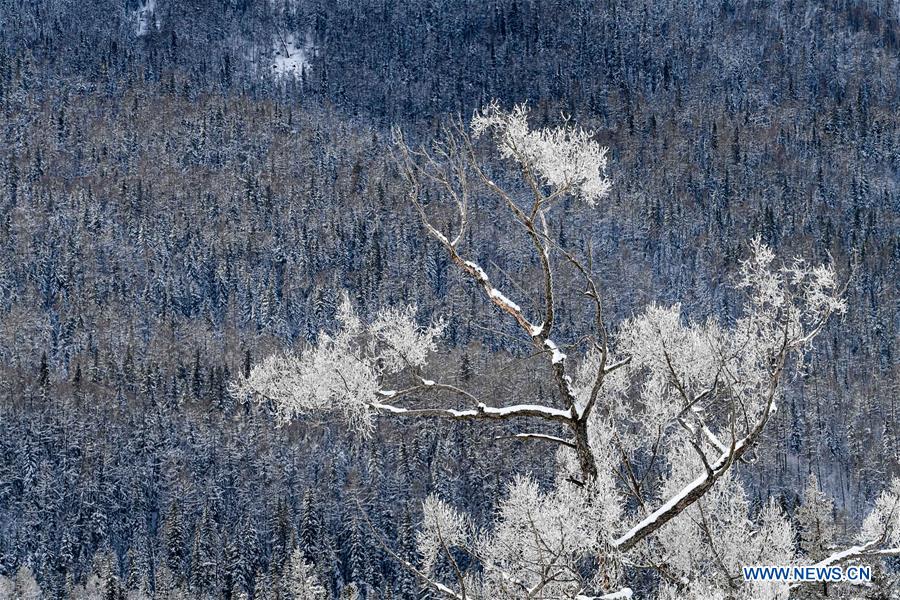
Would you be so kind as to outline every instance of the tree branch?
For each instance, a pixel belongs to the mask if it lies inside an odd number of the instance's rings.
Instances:
[[[518,433],[513,435],[493,437],[494,440],[509,439],[544,441],[555,443],[574,449],[577,447],[573,441],[558,437],[545,434],[535,433]]]
[[[572,422],[571,412],[540,405],[516,405],[505,407],[490,407],[481,402],[473,409],[462,410],[439,408],[426,408],[410,409],[377,402],[372,402],[370,407],[383,414],[399,416],[444,418],[456,420],[470,420],[489,419],[498,420],[525,417],[539,418],[568,424]]]

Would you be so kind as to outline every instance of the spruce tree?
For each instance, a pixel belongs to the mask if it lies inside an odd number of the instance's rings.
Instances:
[[[799,535],[800,548],[809,559],[815,561],[821,559],[828,553],[828,549],[833,541],[835,532],[835,526],[833,514],[833,501],[819,487],[818,481],[815,475],[811,474],[808,478],[803,494],[802,502],[795,514]]]

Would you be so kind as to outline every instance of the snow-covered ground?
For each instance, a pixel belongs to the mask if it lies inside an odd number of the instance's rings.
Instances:
[[[277,78],[299,78],[303,72],[310,70],[310,59],[314,54],[314,49],[311,39],[300,40],[294,35],[276,36],[273,41],[273,47],[268,71]]]
[[[160,27],[160,22],[156,12],[157,0],[142,0],[141,5],[134,13],[136,24],[135,33],[139,38],[147,34],[152,30],[158,30]]]

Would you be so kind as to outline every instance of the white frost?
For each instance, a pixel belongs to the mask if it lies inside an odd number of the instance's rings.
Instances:
[[[524,105],[518,105],[510,112],[502,111],[497,103],[492,103],[472,119],[472,128],[476,137],[489,131],[493,133],[504,158],[512,159],[533,173],[556,191],[561,191],[578,196],[592,207],[609,193],[611,182],[606,175],[608,149],[594,141],[592,133],[565,123],[558,128],[530,129],[528,122],[528,108]]]

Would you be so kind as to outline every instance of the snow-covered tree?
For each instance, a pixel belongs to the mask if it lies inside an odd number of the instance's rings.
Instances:
[[[215,525],[210,512],[209,507],[205,507],[200,520],[194,532],[191,554],[191,567],[190,588],[193,594],[198,598],[215,597],[218,583],[217,572],[217,555],[219,543]]]
[[[815,475],[810,475],[803,493],[802,502],[795,514],[799,536],[800,548],[811,560],[818,560],[825,557],[827,550],[834,540],[835,530],[833,511],[833,502],[819,487],[818,481]]]
[[[359,591],[359,587],[355,582],[351,582],[350,584],[343,588],[340,594],[340,600],[360,600],[361,597]]]
[[[286,591],[292,600],[325,600],[327,595],[325,589],[319,582],[312,566],[305,559],[302,552],[299,548],[295,548],[290,557],[284,578]]]
[[[126,595],[121,582],[114,572],[115,556],[111,551],[100,551],[93,557],[93,569],[81,586],[76,586],[72,594],[73,600],[102,600],[108,598],[116,598]]]
[[[21,566],[12,577],[8,577],[0,575],[0,598],[14,598],[18,600],[41,600],[44,596],[41,588],[35,579],[30,569],[26,566]]]
[[[468,519],[436,496],[426,501],[418,542],[420,565],[393,554],[433,592],[448,598],[615,598],[632,594],[623,584],[623,566],[656,570],[666,597],[786,598],[789,591],[784,584],[742,584],[740,566],[756,564],[789,564],[795,561],[792,525],[774,504],[755,513],[732,468],[758,451],[762,435],[779,406],[782,381],[831,318],[847,309],[832,265],[813,266],[798,258],[783,264],[758,238],[751,241],[734,283],[745,299],[741,314],[731,321],[694,318],[678,306],[651,305],[613,328],[608,325],[589,243],[572,249],[558,226],[563,204],[603,212],[611,184],[606,174],[607,152],[590,134],[566,121],[556,128],[532,129],[524,106],[507,113],[494,103],[473,117],[470,133],[462,123],[452,124],[431,148],[410,148],[397,130],[397,159],[422,224],[458,271],[471,282],[541,360],[539,368],[551,398],[518,397],[505,406],[491,403],[440,373],[429,361],[447,324],[440,320],[423,323],[412,306],[386,308],[369,321],[360,317],[346,295],[337,310],[340,328],[300,351],[267,357],[236,384],[236,392],[271,402],[285,422],[308,414],[333,413],[363,436],[373,431],[376,416],[516,423],[515,439],[550,443],[558,449],[555,484],[548,490],[522,475],[509,488],[491,528],[477,531]],[[535,278],[527,287],[540,293],[537,308],[527,309],[511,298],[479,262],[469,241],[475,195],[489,196],[515,224],[532,250]],[[889,495],[867,521],[857,555],[897,551]],[[479,138],[490,138],[515,175],[498,182],[478,152]],[[584,300],[592,316],[586,326],[562,331],[562,297],[568,306]],[[452,225],[442,228],[448,207],[457,215]]]

